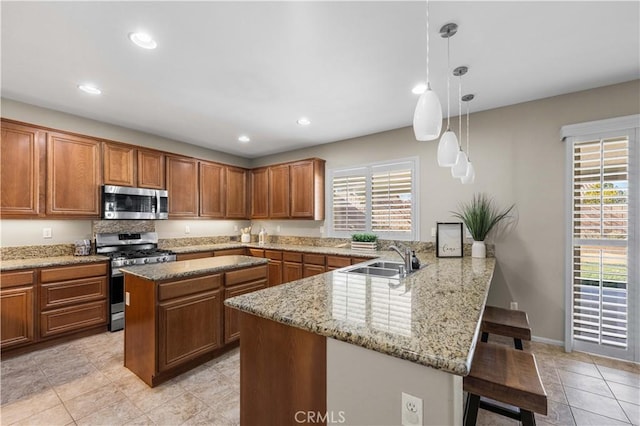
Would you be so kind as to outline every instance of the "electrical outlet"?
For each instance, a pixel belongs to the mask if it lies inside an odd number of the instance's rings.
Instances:
[[[518,310],[518,303],[514,301],[513,300],[510,304],[510,309],[513,310]]]
[[[436,229],[437,228],[433,227],[431,229],[431,237],[436,237]]]
[[[281,227],[279,224],[276,228],[276,230],[278,233],[281,232]]]
[[[239,232],[239,227],[236,225],[234,225],[233,230],[235,232]]]
[[[402,392],[402,426],[409,426],[422,425],[423,413],[423,403],[422,399],[406,393]]]
[[[324,226],[320,226],[320,233],[323,234],[324,234],[325,230]]]
[[[185,227],[185,234],[190,234],[190,227],[191,226],[187,225]]]
[[[42,233],[43,238],[49,239],[52,238],[52,228],[43,228]]]
[[[129,292],[125,292],[125,304],[128,306],[130,306],[130,294]]]

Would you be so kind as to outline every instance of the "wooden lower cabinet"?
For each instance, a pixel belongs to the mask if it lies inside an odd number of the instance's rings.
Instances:
[[[329,271],[352,265],[351,264],[351,258],[346,256],[326,256],[327,271]]]
[[[95,326],[106,325],[107,321],[107,301],[100,301],[47,311],[40,314],[40,336],[44,338],[79,330]]]
[[[234,249],[229,249],[217,250],[213,252],[214,256],[238,255],[246,255],[246,249],[244,248],[236,248]]]
[[[35,335],[34,306],[35,272],[34,270],[9,273],[2,273],[0,276],[0,313],[1,317],[0,326],[0,343],[3,350],[9,348],[26,345],[32,343]]]
[[[158,371],[163,372],[184,362],[221,347],[221,290],[216,290],[198,294],[193,296],[175,299],[158,304]]]
[[[212,257],[214,256],[214,253],[210,251],[209,251],[204,252],[186,253],[181,253],[176,255],[176,261],[180,261],[205,258]]]
[[[236,271],[232,271],[225,274],[225,292],[224,299],[248,293],[266,288],[268,283],[267,275],[269,266],[265,265]],[[225,306],[224,309],[224,339],[225,345],[239,339],[239,311],[235,309]]]
[[[302,263],[283,261],[283,283],[294,281],[303,278],[303,267]]]
[[[326,259],[325,255],[317,254],[309,254],[305,253],[303,256],[303,277],[305,278],[316,275],[326,272],[325,265]]]

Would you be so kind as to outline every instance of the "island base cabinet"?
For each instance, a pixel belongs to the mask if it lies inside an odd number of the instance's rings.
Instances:
[[[221,304],[220,289],[190,297],[183,298],[159,304],[159,344],[158,355],[159,371],[165,371],[182,363],[214,350],[221,346],[221,324],[220,317]],[[197,334],[193,330],[198,330]]]
[[[306,331],[242,312],[240,316],[240,332],[242,347],[240,353],[241,369],[240,424],[245,425],[255,425],[274,426],[305,423],[327,424],[326,385],[326,338]],[[314,421],[309,421],[306,415],[312,415]]]

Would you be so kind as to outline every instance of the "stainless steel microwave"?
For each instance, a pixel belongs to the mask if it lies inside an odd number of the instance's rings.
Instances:
[[[104,185],[102,193],[102,219],[136,219],[140,220],[147,219],[153,220],[160,219],[168,219],[168,192],[165,190],[160,190],[141,188],[126,187],[110,185]]]

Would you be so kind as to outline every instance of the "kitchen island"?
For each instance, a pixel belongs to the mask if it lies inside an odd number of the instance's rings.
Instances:
[[[126,267],[121,269],[125,276],[125,330],[124,365],[150,386],[154,386],[215,357],[236,346],[239,335],[237,311],[222,306],[222,301],[227,297],[266,288],[268,274],[267,259],[236,255],[157,264]]]
[[[430,254],[420,258],[427,266],[404,278],[384,278],[345,272],[346,268],[226,300],[225,304],[240,310],[241,362],[241,424],[293,424],[302,420],[315,423],[374,424],[402,424],[401,404],[402,391],[424,400],[422,424],[462,424],[462,377],[468,374],[478,335],[480,321],[494,269],[495,259],[450,258],[438,259]]]

